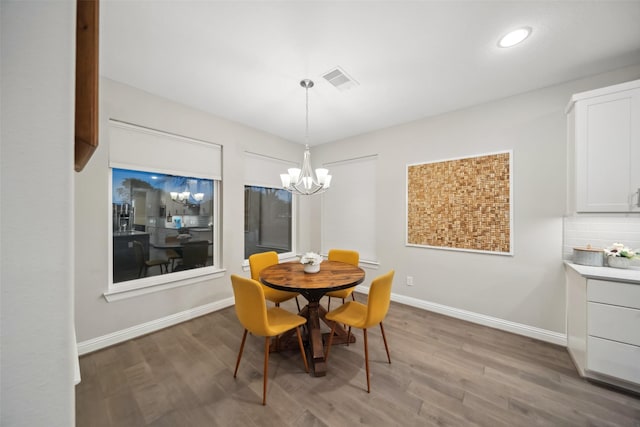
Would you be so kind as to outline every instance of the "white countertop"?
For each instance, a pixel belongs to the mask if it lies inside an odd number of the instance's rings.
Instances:
[[[640,266],[632,266],[626,269],[606,267],[599,267],[579,265],[565,260],[565,264],[569,267],[573,269],[586,278],[608,280],[627,282],[640,285]]]

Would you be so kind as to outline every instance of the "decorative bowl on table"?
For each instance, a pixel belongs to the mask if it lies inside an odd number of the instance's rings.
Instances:
[[[300,263],[304,265],[303,269],[305,273],[318,273],[320,270],[320,264],[322,263],[323,259],[321,255],[311,252],[307,252],[300,258]]]
[[[304,265],[303,269],[305,273],[316,273],[320,271],[320,264],[312,265],[314,264],[307,264],[305,265]]]
[[[183,242],[187,241],[193,237],[189,234],[178,234],[177,239],[178,241]]]

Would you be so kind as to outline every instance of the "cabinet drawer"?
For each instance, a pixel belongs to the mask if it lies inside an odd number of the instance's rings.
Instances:
[[[634,284],[601,280],[589,279],[587,289],[587,301],[604,303],[633,308],[640,309],[640,284]]]
[[[640,347],[607,340],[589,336],[588,340],[587,365],[588,370],[600,373],[628,381],[640,384]]]
[[[640,346],[640,310],[598,303],[588,302],[588,335]]]

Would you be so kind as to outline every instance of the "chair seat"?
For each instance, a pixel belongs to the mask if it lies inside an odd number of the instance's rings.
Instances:
[[[269,336],[274,336],[279,335],[293,328],[305,324],[307,320],[305,318],[292,313],[278,307],[274,307],[267,310],[267,318],[270,332]]]
[[[178,259],[182,258],[182,255],[178,254],[174,249],[166,249],[165,254],[166,252],[166,255],[169,260],[174,259]]]
[[[332,311],[326,314],[326,319],[339,323],[348,325],[357,328],[362,328],[365,324],[367,313],[367,306],[357,301],[349,301]]]
[[[293,298],[297,297],[300,294],[293,292],[281,291],[262,285],[264,291],[265,299],[274,303],[279,304]]]
[[[167,260],[157,259],[151,259],[153,260],[149,260],[145,261],[145,264],[150,267],[152,266],[167,265],[168,263],[168,261]]]
[[[327,296],[334,298],[338,298],[345,299],[349,297],[353,292],[355,288],[349,288],[335,291],[327,292],[326,295]]]

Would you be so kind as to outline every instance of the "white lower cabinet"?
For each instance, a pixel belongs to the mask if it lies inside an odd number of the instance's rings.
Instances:
[[[571,268],[567,268],[567,333],[568,349],[580,374],[585,377],[607,382],[636,391],[640,391],[640,283],[631,283],[585,278]]]
[[[600,338],[589,336],[587,343],[588,348],[587,357],[587,365],[589,370],[598,373],[600,373],[624,380],[640,384],[640,347]]]

